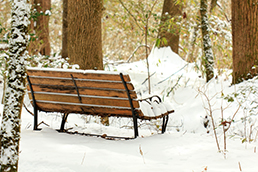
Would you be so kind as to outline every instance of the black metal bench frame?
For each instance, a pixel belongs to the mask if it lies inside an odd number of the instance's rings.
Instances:
[[[133,105],[129,90],[127,86],[122,73],[120,73],[120,77],[126,91],[130,105],[132,114],[134,130],[134,138],[137,138],[139,135],[137,121],[139,119],[146,120],[157,119],[161,117],[145,117],[143,118],[138,115]],[[40,130],[38,127],[38,111],[43,111],[37,105],[37,101],[35,98],[33,89],[32,84],[30,81],[30,77],[31,76],[27,75],[27,79],[30,90],[31,90],[32,102],[34,109],[34,124],[33,129],[36,130]],[[161,132],[162,134],[165,133],[169,118],[169,114],[174,112],[174,110],[167,112],[167,114],[163,114],[162,118],[163,118],[162,124],[162,128]],[[60,131],[64,131],[64,129],[65,123],[68,117],[69,113],[64,113],[61,124]],[[160,97],[156,96],[153,96],[148,98],[140,100],[138,101],[151,101],[154,99],[152,98],[157,98],[159,100],[156,102],[160,103],[161,101]],[[81,99],[79,91],[75,81],[73,77],[73,75],[71,75],[71,77],[74,83],[77,93],[79,101],[81,102]],[[116,116],[119,117],[119,116],[120,115]]]

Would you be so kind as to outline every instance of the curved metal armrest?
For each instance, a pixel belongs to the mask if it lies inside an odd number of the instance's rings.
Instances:
[[[161,98],[157,95],[153,95],[153,96],[143,99],[138,100],[141,102],[141,101],[145,101],[151,105],[151,102],[155,102],[159,104],[160,103],[162,102]],[[158,99],[155,99],[156,98]]]

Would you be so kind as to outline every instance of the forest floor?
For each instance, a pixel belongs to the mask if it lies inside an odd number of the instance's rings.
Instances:
[[[170,172],[236,172],[241,171],[256,172],[258,168],[258,154],[256,150],[258,144],[256,140],[257,132],[256,115],[250,116],[247,109],[256,110],[251,105],[249,98],[258,98],[255,92],[248,92],[248,97],[243,102],[241,98],[234,101],[227,101],[223,98],[236,92],[244,86],[248,85],[253,88],[257,83],[257,78],[235,86],[231,85],[230,71],[225,71],[207,84],[196,69],[194,64],[188,64],[167,48],[152,51],[149,57],[151,80],[151,93],[161,95],[162,99],[173,104],[176,113],[171,114],[166,134],[159,134],[159,121],[140,122],[140,138],[129,140],[108,140],[97,137],[76,135],[56,132],[61,122],[61,113],[39,113],[39,121],[46,123],[40,125],[41,131],[32,131],[33,116],[23,108],[22,117],[19,168],[19,172],[83,172],[87,171],[94,172],[132,172],[142,171],[155,172],[159,171]],[[98,118],[71,114],[65,128],[73,128],[70,130],[84,133],[103,134],[132,137],[131,121],[127,119],[110,118],[110,126],[103,126]],[[111,64],[106,65],[105,70],[110,71],[119,71],[128,73],[131,77],[139,98],[146,96],[148,91],[148,82],[144,82],[147,77],[146,60],[130,63],[125,63],[117,65]],[[218,151],[211,123],[210,111],[214,118],[220,149],[223,150],[224,143],[221,122],[221,118],[230,120],[236,114],[230,128],[227,133],[226,151]],[[32,111],[32,107],[29,102],[27,95],[24,104]],[[203,127],[206,119],[210,119],[207,128]],[[204,110],[211,104],[211,111]],[[243,105],[237,110],[240,102]]]

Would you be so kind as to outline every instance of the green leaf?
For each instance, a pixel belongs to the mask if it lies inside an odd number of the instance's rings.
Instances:
[[[161,40],[158,38],[156,41],[155,45],[156,47],[160,47]]]
[[[242,140],[242,144],[243,143],[247,142],[247,139],[245,138]]]
[[[164,45],[168,45],[167,39],[164,37],[162,38],[162,42]]]
[[[234,102],[234,100],[231,96],[229,99],[228,97],[228,102]]]

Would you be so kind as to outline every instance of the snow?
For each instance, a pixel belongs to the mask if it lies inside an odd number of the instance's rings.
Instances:
[[[9,47],[9,45],[7,44],[0,44],[0,50],[8,49]]]
[[[49,15],[50,16],[52,14],[50,10],[46,10],[45,13],[45,15]]]
[[[37,70],[52,71],[67,72],[73,72],[87,74],[87,73],[102,74],[118,74],[121,72],[111,71],[105,71],[105,72],[102,70],[88,70],[72,69],[68,69],[64,70],[59,68],[47,68],[33,67],[29,67],[26,69],[31,70]],[[122,74],[126,74],[128,73],[124,73]]]
[[[50,126],[40,124],[41,131],[32,131],[33,117],[23,108],[22,114],[19,172],[82,172],[86,171],[107,172],[132,172],[143,171],[154,172],[158,171],[195,172],[234,172],[241,171],[256,172],[258,168],[257,160],[258,156],[256,149],[258,145],[256,136],[257,130],[257,109],[248,102],[254,102],[257,97],[255,90],[258,83],[257,78],[245,82],[235,86],[231,86],[231,71],[226,72],[206,84],[200,73],[196,71],[193,64],[185,62],[169,48],[153,49],[149,57],[152,90],[151,95],[161,95],[162,100],[169,103],[160,107],[156,104],[157,111],[162,111],[166,108],[175,109],[175,113],[171,114],[166,134],[157,134],[161,121],[140,121],[139,138],[130,140],[107,140],[102,138],[61,133],[56,132],[61,122],[61,113],[39,113],[39,122],[43,121]],[[110,126],[103,126],[98,118],[70,113],[66,127],[82,133],[103,134],[133,137],[132,122],[126,119],[110,118]],[[129,74],[140,98],[149,97],[146,79],[147,75],[146,60],[136,62],[107,66],[106,71],[114,71],[125,72]],[[202,93],[206,94],[210,101],[221,150],[223,150],[223,134],[221,124],[221,105],[225,108],[223,112],[224,119],[231,119],[239,106],[238,102],[243,102],[245,109],[241,106],[227,135],[227,152],[218,152],[211,126],[205,129],[203,123],[210,119],[206,110],[209,105]],[[142,110],[151,112],[147,102],[142,102]],[[24,103],[32,112],[32,108],[27,96]],[[232,97],[235,101],[229,102],[221,97]],[[243,142],[246,137],[248,141],[249,135],[252,139],[248,142]],[[249,110],[253,110],[253,115],[249,116]],[[239,93],[239,97],[233,96],[235,92]]]

